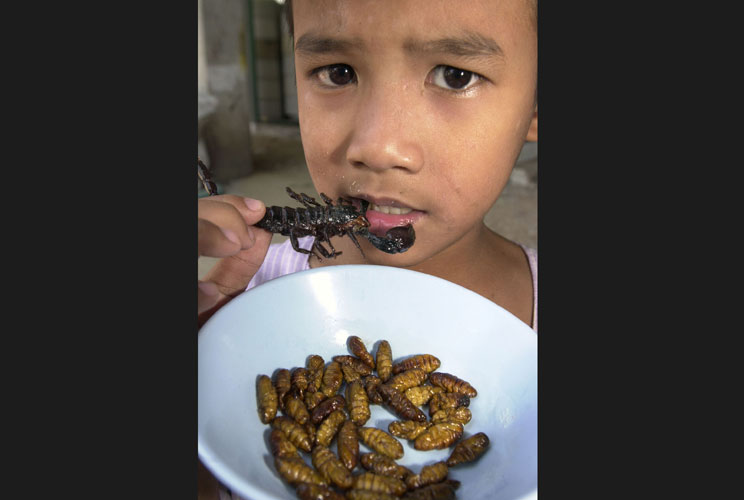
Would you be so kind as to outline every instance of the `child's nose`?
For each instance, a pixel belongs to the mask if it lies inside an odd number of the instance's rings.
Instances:
[[[352,166],[369,168],[374,170],[401,169],[414,173],[422,168],[424,161],[424,154],[420,126],[421,116],[413,111],[414,105],[404,93],[393,91],[371,93],[360,101],[357,117],[351,133],[349,144],[346,153],[346,159]]]

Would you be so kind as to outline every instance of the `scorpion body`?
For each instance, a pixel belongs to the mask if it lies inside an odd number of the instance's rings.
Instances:
[[[281,207],[275,206],[267,207],[265,216],[255,225],[270,232],[288,236],[294,250],[301,253],[314,254],[318,257],[334,258],[342,253],[335,251],[329,237],[347,235],[364,255],[354,233],[362,233],[370,225],[368,220],[356,210],[349,200],[339,198],[338,205],[334,205],[333,201],[324,194],[320,192],[321,197],[326,204],[325,206],[303,193],[297,194],[287,186],[286,190],[291,197],[303,204],[304,208]],[[314,236],[315,240],[310,250],[299,248],[298,237]],[[330,246],[330,252],[321,244],[324,240]]]
[[[296,193],[290,187],[285,188],[291,198],[301,203],[304,207],[271,206],[266,208],[266,214],[255,226],[277,234],[288,236],[294,250],[301,253],[314,255],[320,260],[327,258],[334,258],[342,253],[335,250],[330,240],[333,236],[348,236],[366,259],[356,236],[360,236],[369,240],[377,249],[391,254],[404,252],[414,244],[415,234],[412,225],[391,228],[383,238],[369,232],[370,223],[365,216],[369,203],[363,199],[361,211],[357,209],[350,200],[339,198],[337,204],[323,193],[319,193],[326,206],[322,205],[313,198],[303,193]],[[198,159],[199,177],[210,196],[218,193],[216,187],[212,180],[207,167]],[[298,238],[312,235],[315,239],[310,250],[300,248]],[[329,245],[330,251],[323,246],[323,241]]]

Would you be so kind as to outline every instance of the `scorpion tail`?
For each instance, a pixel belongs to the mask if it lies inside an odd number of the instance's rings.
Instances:
[[[408,250],[413,244],[415,240],[415,232],[411,224],[401,227],[395,227],[389,230],[384,238],[375,235],[367,231],[359,233],[370,241],[376,248],[389,254],[402,253]]]

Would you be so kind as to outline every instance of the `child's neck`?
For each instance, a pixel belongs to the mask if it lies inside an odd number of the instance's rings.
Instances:
[[[482,225],[466,237],[438,255],[410,269],[433,275],[458,284],[481,295],[503,307],[527,324],[531,326],[533,301],[531,273],[526,255],[520,246],[504,238]]]

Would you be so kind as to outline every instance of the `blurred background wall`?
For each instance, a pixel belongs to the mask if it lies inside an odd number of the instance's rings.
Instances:
[[[260,199],[268,205],[297,205],[285,194],[285,185],[313,196],[317,196],[306,168],[299,131],[292,41],[282,17],[282,1],[274,0],[198,0],[198,49],[199,155],[212,171],[220,191]],[[502,195],[485,217],[485,224],[509,239],[537,248],[537,143],[526,143]],[[211,258],[199,258],[200,277],[214,263]],[[283,241],[284,237],[275,234],[274,242]],[[206,194],[198,183],[199,197]]]

